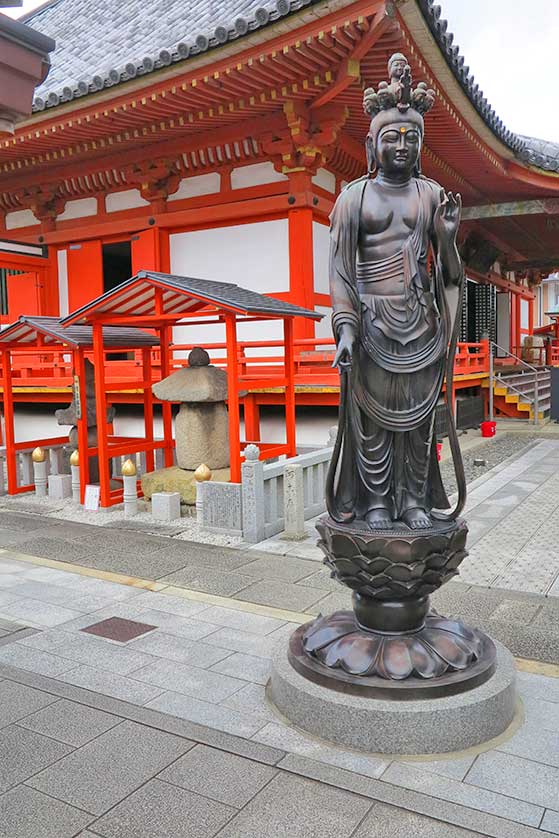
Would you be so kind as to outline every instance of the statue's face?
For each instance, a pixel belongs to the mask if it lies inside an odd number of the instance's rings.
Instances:
[[[407,171],[411,175],[417,163],[421,148],[421,134],[417,126],[411,122],[389,124],[381,130],[377,139],[376,150],[377,166],[388,174],[401,174]]]
[[[390,77],[400,79],[408,62],[403,58],[396,58],[390,63],[389,72]]]

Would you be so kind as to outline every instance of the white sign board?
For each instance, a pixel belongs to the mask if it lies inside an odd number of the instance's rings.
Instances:
[[[85,490],[85,500],[84,507],[86,511],[98,511],[100,500],[100,485],[86,485]]]

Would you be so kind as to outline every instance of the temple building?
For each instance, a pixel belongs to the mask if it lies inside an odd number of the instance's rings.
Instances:
[[[0,142],[0,324],[12,323],[20,314],[64,316],[143,269],[233,283],[329,315],[330,307],[328,273],[328,219],[336,196],[346,183],[366,172],[364,141],[368,125],[362,106],[362,89],[385,78],[387,60],[395,51],[404,53],[415,75],[436,91],[436,103],[427,117],[422,172],[462,195],[464,207],[460,246],[467,274],[460,340],[470,345],[489,337],[507,352],[520,355],[523,342],[535,329],[556,321],[545,314],[558,301],[548,296],[546,278],[559,268],[559,145],[511,133],[482,92],[433,0],[291,0],[197,3],[186,0],[128,0],[124,3],[52,0],[22,19],[39,33],[57,39],[48,78],[36,91],[32,115]],[[332,334],[328,315],[319,321],[297,320],[295,337],[313,349]],[[270,324],[247,323],[239,338],[254,341],[281,339]],[[224,340],[218,326],[201,335],[201,343]],[[180,326],[173,337],[181,344]]]

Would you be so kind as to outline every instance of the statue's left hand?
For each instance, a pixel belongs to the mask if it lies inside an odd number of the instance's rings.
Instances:
[[[462,202],[461,196],[458,192],[455,196],[452,192],[446,193],[441,189],[440,202],[435,211],[434,218],[434,225],[436,236],[441,244],[446,245],[453,243],[455,241],[460,222]]]

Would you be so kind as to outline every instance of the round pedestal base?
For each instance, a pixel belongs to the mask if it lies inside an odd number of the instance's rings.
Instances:
[[[481,744],[502,734],[513,720],[516,702],[514,662],[512,656],[501,644],[494,642],[496,657],[493,672],[485,682],[465,692],[449,695],[395,701],[392,696],[385,699],[347,692],[342,685],[332,689],[310,680],[299,673],[289,662],[287,649],[282,643],[273,657],[269,696],[279,712],[297,727],[311,734],[336,744],[371,753],[402,754],[433,754],[458,751]]]

